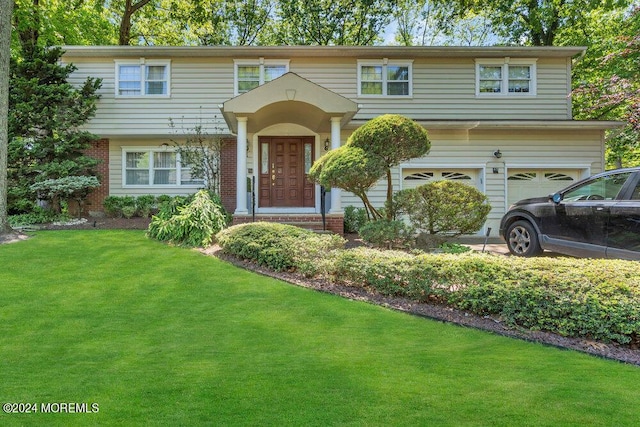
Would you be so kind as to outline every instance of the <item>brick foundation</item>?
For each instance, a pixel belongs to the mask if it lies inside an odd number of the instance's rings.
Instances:
[[[222,204],[228,212],[234,212],[236,208],[236,176],[237,154],[236,147],[237,143],[235,139],[226,139],[223,144],[221,153],[220,164],[220,193]]]
[[[103,201],[109,194],[109,139],[99,139],[91,143],[91,147],[85,151],[85,154],[99,161],[96,167],[98,179],[101,185],[90,193],[85,202],[82,213],[86,214],[90,212],[101,212],[104,210],[103,205]]]
[[[314,230],[323,230],[321,214],[256,214],[255,221],[273,222],[293,225]],[[344,216],[341,214],[328,214],[325,216],[326,222],[326,230],[340,235],[344,235]],[[233,225],[248,223],[253,222],[253,215],[234,215],[233,220]]]

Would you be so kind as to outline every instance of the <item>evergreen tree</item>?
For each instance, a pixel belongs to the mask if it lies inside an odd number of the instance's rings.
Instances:
[[[63,65],[59,62],[63,51],[58,48],[43,49],[36,46],[22,58],[17,60],[12,59],[10,65],[8,175],[8,205],[10,213],[27,212],[33,209],[37,197],[30,188],[33,183],[70,176],[95,176],[96,160],[83,153],[97,137],[80,129],[95,112],[98,89],[102,80],[88,78],[81,87],[75,88],[66,80],[76,68],[72,64]]]

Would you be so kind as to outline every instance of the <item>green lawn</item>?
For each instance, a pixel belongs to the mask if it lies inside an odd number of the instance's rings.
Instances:
[[[142,231],[41,231],[29,240],[0,247],[0,403],[98,403],[99,413],[0,414],[0,425],[359,425],[479,425],[577,425],[638,425],[640,368],[424,319],[298,287],[247,272],[191,250],[171,247],[147,239]]]

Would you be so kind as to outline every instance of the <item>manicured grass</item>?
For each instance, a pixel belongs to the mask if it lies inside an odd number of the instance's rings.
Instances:
[[[455,425],[581,425],[638,425],[640,369],[570,351],[556,349],[424,319],[290,285],[247,272],[191,250],[171,247],[146,239],[141,231],[63,231],[39,233],[29,240],[0,247],[0,403],[98,402],[100,412],[87,414],[0,414],[1,425]]]

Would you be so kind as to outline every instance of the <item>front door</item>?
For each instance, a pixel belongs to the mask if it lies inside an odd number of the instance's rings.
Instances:
[[[315,207],[314,184],[306,177],[313,160],[314,137],[259,137],[259,162],[260,166],[259,183],[259,207],[281,207],[285,208],[306,207]]]

